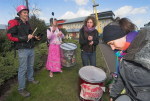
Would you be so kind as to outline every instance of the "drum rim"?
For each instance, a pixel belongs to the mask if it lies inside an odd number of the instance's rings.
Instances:
[[[77,49],[77,45],[73,43],[64,43],[59,46],[61,47],[60,48],[64,50],[65,50],[67,50],[66,49],[61,48],[63,47],[61,46],[64,44],[71,44],[75,45],[75,48],[73,49],[67,49],[68,50],[67,51],[73,50]]]
[[[107,78],[107,76],[103,69],[93,66],[88,67],[90,66],[85,66],[83,67],[79,70],[79,77],[83,80],[90,83],[100,83],[104,82]],[[89,68],[93,67],[91,68],[95,67],[94,68],[102,70],[103,73],[104,71],[105,77],[103,80],[99,81],[90,81],[82,77],[80,74],[81,69],[87,68],[85,67]]]
[[[89,83],[94,83],[92,84],[97,83],[101,83],[105,81],[107,79],[105,78],[104,80],[100,81],[93,81],[95,82],[87,80],[81,77],[80,76],[81,79]]]

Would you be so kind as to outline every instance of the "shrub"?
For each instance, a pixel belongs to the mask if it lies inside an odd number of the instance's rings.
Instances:
[[[5,57],[1,56],[0,57],[0,85],[4,83],[4,81],[5,81],[15,76],[16,74],[17,76],[18,66],[18,59],[17,55],[15,59],[14,56],[14,52],[12,51],[8,51],[10,52],[6,52]],[[44,43],[42,44],[41,44],[37,47],[35,49],[35,69],[39,69],[44,66],[45,62],[45,59],[43,59],[47,51],[46,48],[47,50],[46,44]]]

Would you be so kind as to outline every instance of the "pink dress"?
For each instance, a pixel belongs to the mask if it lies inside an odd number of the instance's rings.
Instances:
[[[62,68],[61,64],[60,55],[60,45],[62,41],[62,39],[64,36],[64,34],[62,34],[62,35],[58,37],[57,34],[59,33],[59,29],[57,27],[54,33],[53,31],[52,33],[52,27],[50,27],[51,30],[47,30],[47,38],[50,39],[50,43],[48,51],[47,63],[46,64],[46,69],[51,71],[52,72],[61,72],[61,68]]]

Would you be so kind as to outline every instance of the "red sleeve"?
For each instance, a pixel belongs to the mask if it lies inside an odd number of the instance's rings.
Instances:
[[[20,40],[16,37],[13,37],[12,35],[13,33],[17,33],[16,30],[16,29],[19,24],[17,20],[11,20],[8,22],[7,35],[8,39],[11,41],[19,42],[18,41]]]
[[[16,37],[12,37],[12,34],[8,33],[7,36],[10,41],[18,42],[20,40]]]

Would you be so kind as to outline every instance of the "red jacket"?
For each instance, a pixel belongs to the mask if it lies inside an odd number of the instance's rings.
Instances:
[[[18,18],[18,17],[14,19],[9,21],[8,24],[7,36],[9,40],[14,42],[15,44],[15,49],[19,49],[32,48],[34,47],[34,40],[32,39],[28,42],[27,43],[28,39],[28,35],[32,33],[32,31],[28,22],[24,23],[23,22],[20,18]]]

